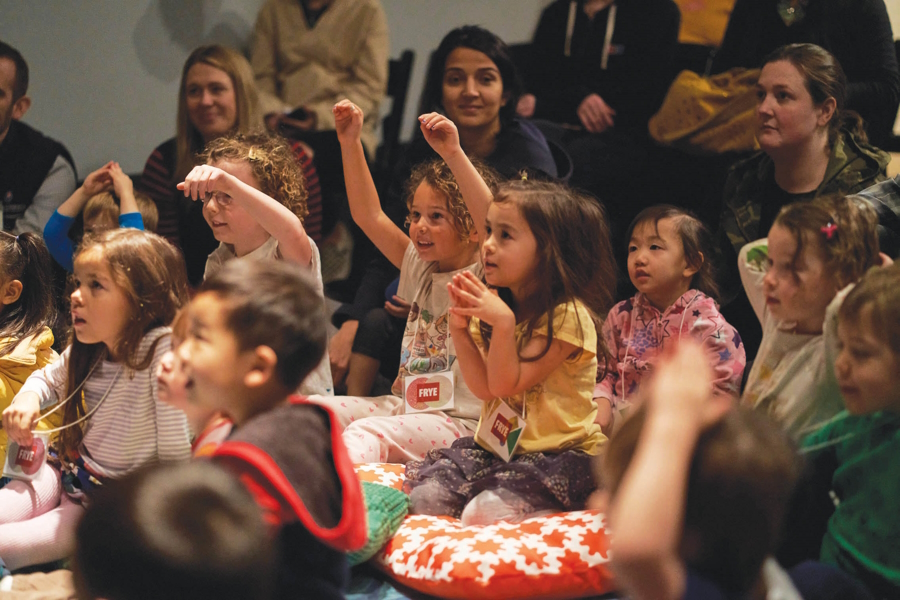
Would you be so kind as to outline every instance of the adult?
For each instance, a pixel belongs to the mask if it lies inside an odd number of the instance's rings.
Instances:
[[[869,138],[877,145],[888,139],[900,102],[900,75],[892,31],[884,0],[737,0],[735,4],[723,42],[714,59],[712,72],[717,73],[735,67],[757,68],[767,54],[782,46],[795,43],[813,43],[831,52],[840,63],[847,77],[846,106],[859,113],[867,122]]]
[[[720,246],[724,257],[723,270],[725,296],[740,297],[740,302],[723,310],[728,320],[741,332],[749,358],[755,351],[760,333],[753,314],[740,290],[737,269],[737,255],[743,245],[762,237],[769,231],[781,207],[793,202],[831,193],[853,194],[885,179],[890,155],[869,144],[859,115],[845,108],[847,81],[840,64],[827,50],[812,44],[793,44],[777,49],[765,58],[758,83],[757,136],[762,151],[732,166],[726,182],[719,231]]]
[[[556,178],[559,172],[546,138],[532,122],[516,117],[515,108],[522,89],[520,80],[508,46],[492,32],[476,26],[465,26],[453,30],[446,35],[431,57],[420,104],[420,114],[436,111],[446,114],[457,126],[462,147],[469,156],[481,159],[503,175],[513,176],[526,167]],[[353,302],[341,306],[333,316],[333,323],[340,328],[329,349],[337,384],[350,367],[346,382],[348,395],[367,395],[379,370],[390,382],[396,374],[407,305],[389,297],[385,313],[385,286],[398,275],[396,269],[380,256],[369,267]],[[417,132],[396,168],[382,203],[388,215],[397,223],[402,225],[408,213],[404,188],[414,165],[437,157],[417,128]],[[357,328],[366,333],[357,338]]]
[[[251,43],[251,61],[260,95],[261,106],[268,127],[309,145],[314,152],[324,196],[323,231],[330,235],[323,246],[323,264],[332,262],[333,247],[341,245],[341,239],[347,237],[345,228],[334,228],[341,219],[350,220],[343,189],[343,170],[339,145],[334,130],[333,105],[341,99],[348,98],[362,109],[365,115],[361,139],[368,156],[374,159],[377,142],[375,131],[379,118],[379,106],[385,95],[388,81],[389,47],[387,18],[379,0],[267,0],[259,11]]]
[[[628,190],[645,167],[648,119],[658,110],[671,79],[670,62],[675,55],[679,31],[680,15],[677,5],[671,0],[555,0],[542,13],[523,69],[529,92],[520,99],[517,109],[519,114],[561,125],[554,137],[564,145],[574,161],[573,184],[587,189],[606,201],[612,217],[627,224],[627,211],[624,205]]]
[[[201,203],[186,200],[176,187],[197,163],[197,156],[208,142],[230,133],[245,132],[262,124],[251,67],[246,59],[236,51],[220,45],[200,46],[190,54],[184,65],[179,90],[176,135],[158,146],[147,160],[140,184],[141,189],[156,203],[159,214],[158,233],[183,250],[190,283],[194,286],[202,282],[207,256],[219,246],[203,216]],[[293,144],[293,149],[304,174],[309,194],[308,206],[310,213],[303,224],[307,232],[316,242],[320,241],[321,197],[316,170],[302,145]]]
[[[22,55],[13,47],[0,40],[0,200],[2,204],[2,229],[19,234],[27,231],[42,235],[44,226],[56,209],[73,193],[77,184],[73,158],[62,144],[45,136],[20,120],[31,106],[31,98],[27,95],[29,69]]]

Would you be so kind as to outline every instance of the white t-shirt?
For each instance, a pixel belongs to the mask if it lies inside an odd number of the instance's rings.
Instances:
[[[411,242],[407,248],[402,261],[398,295],[411,304],[411,308],[403,336],[399,371],[391,390],[397,396],[403,396],[403,378],[410,374],[416,375],[449,370],[453,372],[455,382],[454,399],[455,409],[446,413],[453,417],[473,420],[472,430],[479,417],[482,403],[467,387],[460,371],[452,338],[449,333],[449,313],[450,301],[447,285],[455,274],[469,270],[479,278],[483,276],[483,266],[480,260],[462,269],[446,273],[437,273],[438,263],[425,261],[420,258]]]
[[[230,246],[223,243],[209,255],[205,268],[204,279],[208,278],[219,270],[227,261],[239,258],[252,261],[275,260],[282,260],[277,241],[274,237],[270,237],[265,243],[256,249],[242,257],[237,257]],[[327,346],[322,360],[316,368],[305,378],[298,389],[298,393],[302,395],[316,395],[333,396],[333,383]],[[309,269],[314,276],[316,293],[323,299],[323,311],[324,309],[324,287],[321,272],[320,257],[318,249],[314,241],[308,238],[312,253]]]

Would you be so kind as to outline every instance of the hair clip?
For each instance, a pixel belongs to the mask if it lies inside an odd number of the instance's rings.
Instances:
[[[248,154],[248,160],[253,161],[257,161],[262,160],[261,154],[256,147],[251,147]]]
[[[820,231],[825,235],[827,240],[831,240],[834,235],[838,230],[838,225],[833,222],[829,222],[820,228]]]
[[[528,172],[523,170],[520,175],[521,179],[523,182],[528,180]]]

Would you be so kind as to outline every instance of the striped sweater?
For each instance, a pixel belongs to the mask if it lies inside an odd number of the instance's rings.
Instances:
[[[179,410],[160,402],[157,395],[156,369],[163,354],[170,349],[170,328],[156,328],[146,334],[139,347],[139,356],[145,356],[155,340],[160,339],[148,369],[133,371],[117,363],[102,361],[84,384],[83,388],[87,411],[91,411],[100,401],[109,389],[109,395],[87,423],[81,423],[85,433],[79,452],[90,470],[103,477],[118,478],[137,468],[150,463],[190,459],[190,435],[185,415]],[[42,411],[55,405],[66,397],[70,346],[61,355],[59,360],[35,372],[27,379],[20,392],[34,392],[40,396]]]

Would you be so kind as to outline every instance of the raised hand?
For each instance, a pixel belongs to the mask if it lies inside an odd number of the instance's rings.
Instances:
[[[199,165],[191,170],[182,183],[177,184],[177,189],[183,191],[185,197],[189,197],[193,200],[204,200],[208,194],[219,192],[229,194],[234,188],[236,178],[219,168],[209,165]]]
[[[108,164],[109,168],[108,171],[115,194],[121,199],[126,194],[133,195],[133,183],[130,177],[123,171],[118,163],[113,162]]]
[[[90,173],[85,179],[81,187],[86,197],[90,197],[106,191],[113,186],[113,181],[110,174],[110,170],[115,163],[111,161],[102,167]]]
[[[340,144],[346,144],[353,143],[359,140],[363,122],[364,115],[361,109],[349,100],[345,99],[335,104],[333,108],[333,112],[335,119],[335,127]]]
[[[497,294],[496,290],[490,289],[468,270],[454,276],[452,282],[451,300],[456,299],[456,307],[451,301],[450,316],[468,317],[477,317],[482,321],[495,327],[504,325],[513,331],[515,327],[515,316],[512,310]]]
[[[455,154],[462,151],[457,127],[449,118],[438,113],[427,113],[419,117],[420,128],[426,140],[433,149],[446,161]]]
[[[657,365],[650,384],[649,409],[655,412],[677,413],[682,417],[694,423],[702,430],[721,419],[734,404],[730,396],[713,393],[713,385],[714,373],[704,348],[692,339],[682,339],[671,353],[667,353]]]

